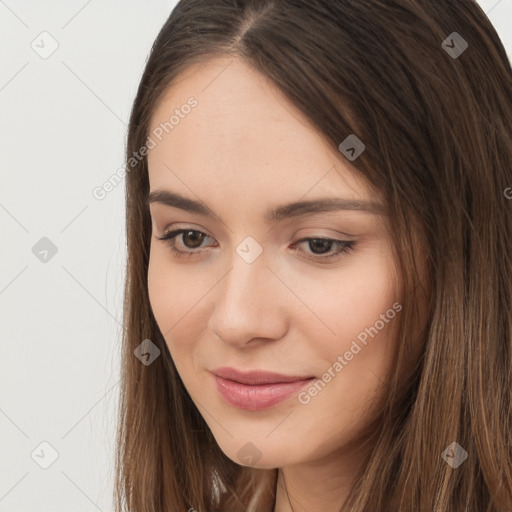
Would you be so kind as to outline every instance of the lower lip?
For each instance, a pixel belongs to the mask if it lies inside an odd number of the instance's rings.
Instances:
[[[222,395],[226,402],[233,406],[247,410],[256,411],[268,408],[282,402],[299,391],[315,378],[285,383],[268,384],[260,385],[249,385],[243,384],[214,375],[219,393]]]

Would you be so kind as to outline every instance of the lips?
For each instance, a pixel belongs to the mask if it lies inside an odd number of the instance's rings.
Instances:
[[[232,368],[220,368],[211,372],[215,380],[218,391],[226,403],[237,408],[252,411],[258,411],[269,408],[287,400],[298,393],[316,377],[290,376],[264,371],[241,372]]]
[[[246,372],[243,372],[230,367],[222,367],[212,371],[213,374],[224,379],[248,385],[257,385],[274,384],[296,382],[310,379],[314,376],[290,376],[267,371],[258,370]]]

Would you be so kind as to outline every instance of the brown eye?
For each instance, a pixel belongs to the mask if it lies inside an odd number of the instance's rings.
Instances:
[[[206,235],[198,231],[189,230],[183,231],[182,235],[182,239],[186,247],[192,249],[198,248],[200,246]]]
[[[321,255],[325,252],[329,252],[334,244],[335,240],[323,239],[311,239],[308,243],[314,254],[319,254]]]
[[[298,245],[307,244],[310,250],[299,250],[299,252],[309,254],[308,259],[319,262],[329,262],[352,250],[356,242],[354,241],[347,241],[318,237],[320,238],[307,238],[297,241],[290,247],[295,250]],[[205,239],[210,237],[204,233],[197,230],[185,229],[178,229],[166,233],[161,237],[156,237],[160,240],[164,241],[171,249],[172,253],[178,257],[199,255],[202,251],[200,249]],[[181,234],[181,248],[178,247],[177,238]]]
[[[307,258],[321,262],[327,262],[342,255],[351,251],[356,243],[355,241],[347,241],[324,238],[306,238],[296,242],[291,247],[295,249],[299,245],[305,243],[310,249],[310,251],[305,251],[301,250],[300,252],[305,252],[314,255]],[[331,255],[327,253],[333,251],[333,247],[335,248]]]
[[[161,237],[157,237],[158,239],[163,241],[170,246],[172,252],[177,256],[191,256],[201,251],[195,250],[200,248],[205,238],[210,238],[206,234],[196,230],[184,229],[178,229],[166,233]],[[177,247],[177,243],[176,239],[180,234],[182,239],[181,245],[185,248],[190,250],[183,250]]]

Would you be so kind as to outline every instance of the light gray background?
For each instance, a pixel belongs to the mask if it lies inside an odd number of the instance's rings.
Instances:
[[[0,0],[0,227],[0,310],[1,314],[0,389],[0,512],[112,511],[112,495],[114,443],[119,376],[119,353],[125,261],[124,180],[100,201],[91,194],[122,166],[127,120],[151,43],[177,2],[158,0],[147,2],[131,0],[35,1]],[[512,57],[512,0],[479,0],[504,42],[508,53]],[[45,236],[57,247],[56,255],[49,252],[44,263],[31,249]],[[39,466],[52,461],[52,450],[41,442],[49,442],[59,455],[46,470]],[[53,45],[58,44],[56,52],[44,59]]]

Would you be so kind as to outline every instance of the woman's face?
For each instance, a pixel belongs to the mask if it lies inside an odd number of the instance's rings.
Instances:
[[[398,285],[385,218],[379,211],[379,202],[350,168],[344,155],[329,148],[315,129],[268,80],[238,60],[216,60],[190,67],[168,91],[151,119],[148,160],[151,200],[152,233],[148,279],[151,307],[183,383],[225,454],[238,464],[259,467],[278,467],[319,459],[347,449],[351,440],[362,432],[372,417],[372,408],[393,365],[394,326],[400,314]],[[222,381],[211,373],[224,366],[244,372],[256,370],[314,379],[286,385],[249,386]],[[308,208],[318,200],[347,201],[338,208]],[[169,241],[158,240],[169,231],[186,230]],[[180,202],[165,201],[165,192],[186,197]],[[192,207],[197,202],[204,207],[203,213]],[[173,243],[182,256],[174,254],[169,243]],[[356,201],[368,209],[352,209]],[[340,134],[340,143],[350,134]]]

